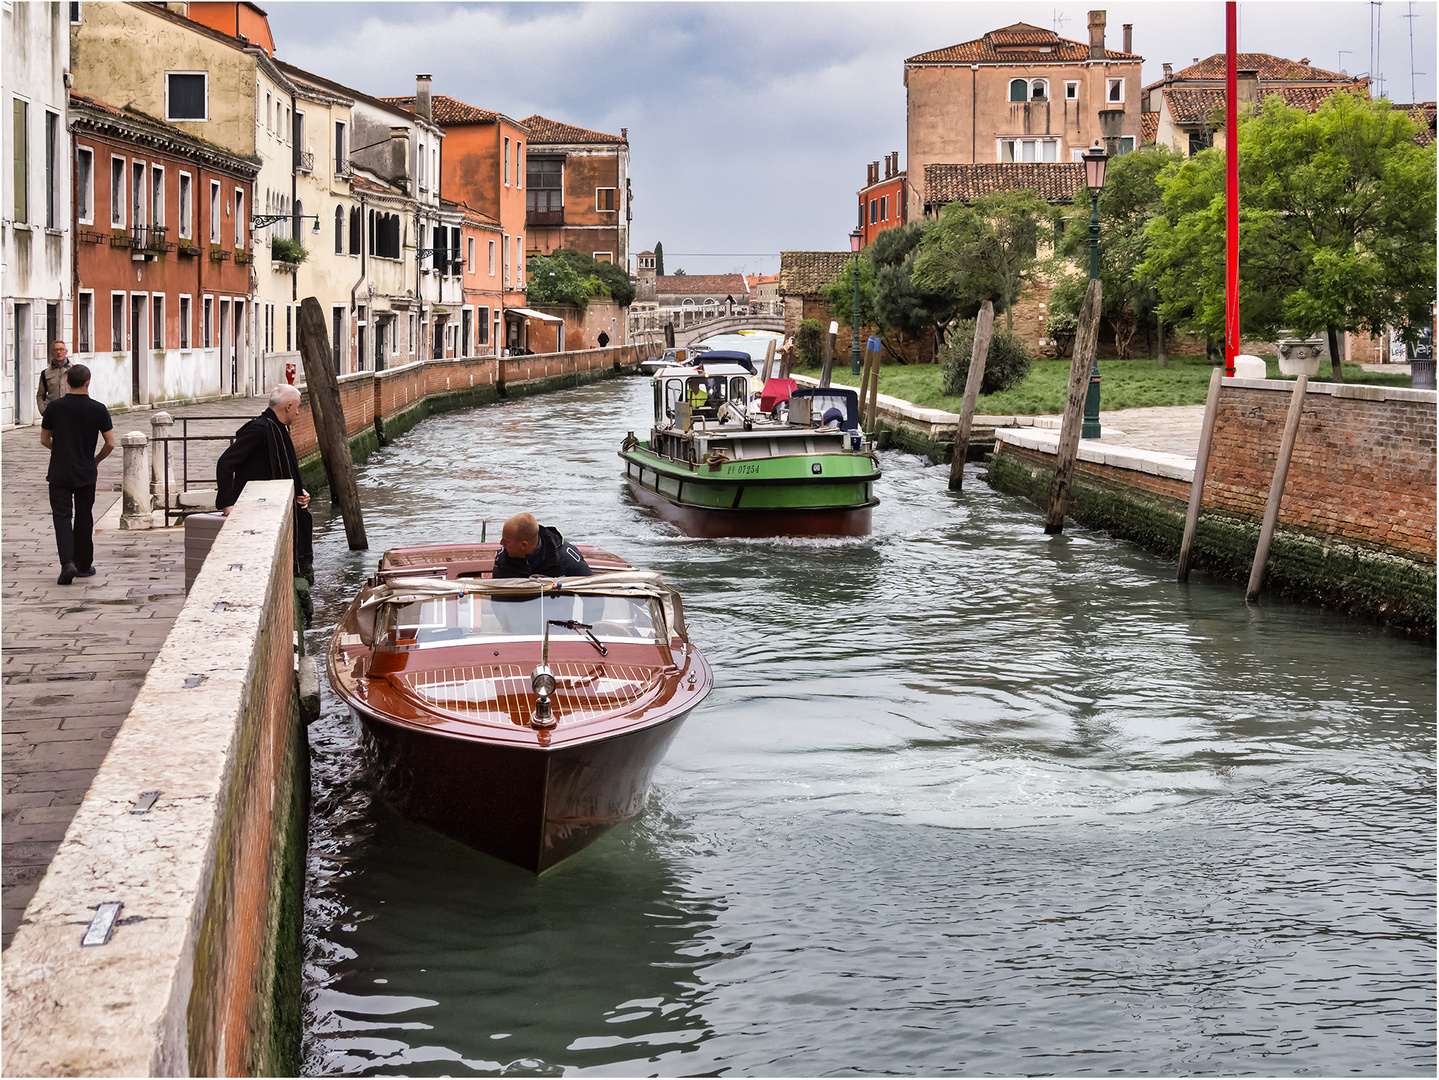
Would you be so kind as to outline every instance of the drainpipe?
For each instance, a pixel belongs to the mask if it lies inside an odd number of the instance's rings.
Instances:
[[[351,295],[350,312],[352,316],[352,327],[357,309],[357,295],[359,288],[365,284],[367,277],[367,249],[368,245],[367,228],[367,220],[365,196],[360,194],[360,215],[359,219],[361,234],[359,247],[361,258],[361,271],[358,279],[352,288]],[[348,357],[348,338],[343,352],[341,357]]]
[[[978,64],[970,64],[972,78],[971,97],[972,137],[971,164],[978,164],[977,159],[977,76]]]

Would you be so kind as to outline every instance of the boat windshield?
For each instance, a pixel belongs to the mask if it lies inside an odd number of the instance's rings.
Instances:
[[[540,640],[544,621],[571,621],[591,626],[593,635],[601,641],[649,641],[662,644],[663,615],[653,597],[628,595],[581,595],[551,592],[544,595],[542,616],[540,596],[532,594],[509,596],[502,594],[470,593],[459,596],[443,596],[385,605],[377,645],[392,647],[406,647],[494,641]],[[551,625],[551,642],[559,642],[568,637],[584,640],[582,631]]]

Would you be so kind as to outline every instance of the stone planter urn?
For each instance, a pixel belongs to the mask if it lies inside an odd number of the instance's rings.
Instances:
[[[1327,357],[1327,344],[1323,338],[1316,337],[1303,339],[1290,337],[1280,339],[1276,342],[1278,365],[1282,374],[1289,376],[1297,376],[1301,374],[1312,377],[1318,373],[1321,361]]]

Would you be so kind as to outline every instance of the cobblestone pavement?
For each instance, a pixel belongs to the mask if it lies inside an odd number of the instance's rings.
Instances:
[[[1139,408],[1109,412],[1101,410],[1101,441],[1117,445],[1181,455],[1192,459],[1196,458],[1205,409],[1203,405]]]
[[[45,479],[49,453],[40,446],[38,427],[7,430],[0,437],[0,665],[0,853],[0,944],[7,948],[23,912],[182,606],[184,583],[183,529],[137,531],[96,528],[95,576],[61,587]],[[236,418],[211,424],[191,423],[192,433],[233,433],[241,419],[263,411],[264,400],[243,398],[170,409],[176,417],[222,415]],[[118,447],[99,467],[95,513],[97,524],[119,499],[123,455]],[[213,464],[224,443],[209,443],[191,458],[191,475],[213,478]],[[114,414],[116,435],[150,430],[148,410]]]

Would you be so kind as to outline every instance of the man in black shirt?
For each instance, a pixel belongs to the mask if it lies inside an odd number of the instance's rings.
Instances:
[[[500,552],[496,553],[493,571],[494,578],[512,578],[535,576],[561,577],[589,575],[593,572],[575,547],[566,543],[557,529],[539,525],[533,515],[522,513],[509,518],[503,526]]]
[[[74,578],[94,576],[93,509],[99,463],[113,451],[115,443],[111,418],[105,406],[88,395],[91,373],[85,365],[70,365],[65,372],[69,392],[46,406],[42,420],[41,445],[51,451],[47,479],[61,570],[57,583],[68,586]],[[96,443],[103,435],[103,445],[97,454]]]
[[[217,462],[217,508],[228,515],[241,491],[249,480],[293,479],[295,488],[295,565],[301,577],[311,578],[313,520],[308,508],[311,495],[300,486],[300,471],[289,429],[301,412],[301,392],[293,386],[280,384],[271,391],[268,408],[258,417],[248,422],[237,431],[234,441]]]

